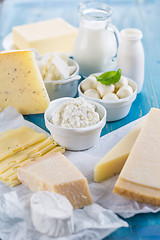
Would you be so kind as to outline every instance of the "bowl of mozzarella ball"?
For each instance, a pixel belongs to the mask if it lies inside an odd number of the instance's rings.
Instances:
[[[41,56],[37,54],[37,55],[36,59],[47,91],[49,96],[50,100],[52,100],[63,97],[73,97],[77,94],[78,80],[81,78],[79,74],[79,67],[78,63],[74,60],[68,57],[66,54],[53,52],[55,53],[47,53]]]
[[[136,98],[137,94],[137,86],[135,82],[129,78],[128,77],[120,76],[118,81],[116,83],[112,83],[107,85],[103,84],[97,80],[97,76],[101,76],[100,75],[99,73],[91,75],[85,79],[79,84],[78,89],[79,96],[81,96],[85,98],[86,99],[94,101],[103,105],[107,111],[107,122],[119,120],[123,118],[129,113],[132,103]]]
[[[56,142],[63,146],[68,150],[78,151],[79,150],[84,150],[89,148],[95,145],[100,137],[101,131],[104,126],[105,126],[106,122],[106,109],[100,104],[86,99],[81,97],[77,98],[71,98],[65,97],[67,98],[62,98],[51,101],[46,111],[44,116],[45,120],[45,124],[48,129]]]

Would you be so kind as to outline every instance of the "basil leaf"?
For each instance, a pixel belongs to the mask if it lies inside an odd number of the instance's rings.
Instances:
[[[121,76],[121,69],[116,70],[118,71],[112,71],[106,72],[100,75],[101,76],[97,76],[93,75],[96,77],[97,81],[98,81],[103,84],[106,85],[114,84],[120,80]]]

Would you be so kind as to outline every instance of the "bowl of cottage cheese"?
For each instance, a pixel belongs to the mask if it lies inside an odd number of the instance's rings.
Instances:
[[[86,100],[82,97],[77,98],[64,98],[53,100],[50,104],[48,108],[45,113],[45,122],[46,126],[55,140],[61,145],[65,147],[69,150],[73,150],[75,151],[88,149],[96,144],[100,136],[102,128],[105,126],[106,120],[106,116],[107,114],[105,108],[101,104]]]

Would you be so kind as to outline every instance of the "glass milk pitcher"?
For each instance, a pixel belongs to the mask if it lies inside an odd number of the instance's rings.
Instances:
[[[80,25],[78,35],[75,41],[73,52],[74,59],[77,61],[80,67],[80,72],[83,76],[87,76],[93,73],[99,72],[110,71],[116,68],[118,44],[118,35],[119,33],[117,29],[114,25],[110,23],[112,11],[111,7],[103,3],[97,2],[88,2],[80,4],[79,8],[80,20]]]

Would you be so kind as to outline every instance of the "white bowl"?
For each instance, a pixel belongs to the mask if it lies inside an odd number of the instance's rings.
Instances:
[[[74,150],[74,151],[87,149],[95,145],[97,142],[100,136],[102,128],[105,126],[106,120],[106,111],[104,107],[101,104],[88,100],[88,102],[93,104],[96,106],[96,110],[99,114],[100,118],[100,122],[92,126],[91,126],[84,128],[73,128],[61,127],[53,125],[50,120],[51,120],[53,111],[60,105],[67,101],[73,99],[71,98],[60,98],[62,99],[53,100],[50,104],[46,111],[44,116],[45,120],[45,124],[47,128],[50,132],[55,141],[59,143],[62,146],[66,147],[66,149],[70,150]]]
[[[132,103],[136,98],[137,94],[137,87],[136,83],[132,80],[128,78],[127,77],[129,85],[133,88],[133,94],[128,97],[116,100],[109,100],[97,99],[89,97],[83,94],[82,90],[81,89],[81,85],[83,81],[79,84],[78,89],[79,96],[81,96],[88,100],[91,100],[95,102],[99,103],[103,105],[107,111],[107,122],[116,121],[121,119],[125,117],[129,113]]]
[[[78,63],[74,60],[69,58],[68,62],[69,66],[75,66],[76,68],[75,72],[69,77],[65,79],[58,80],[52,81],[44,81],[45,86],[47,90],[49,97],[51,101],[58,98],[67,97],[73,97],[76,95],[77,91],[78,84],[78,80],[80,80],[81,76],[77,74],[79,74],[79,67]]]

